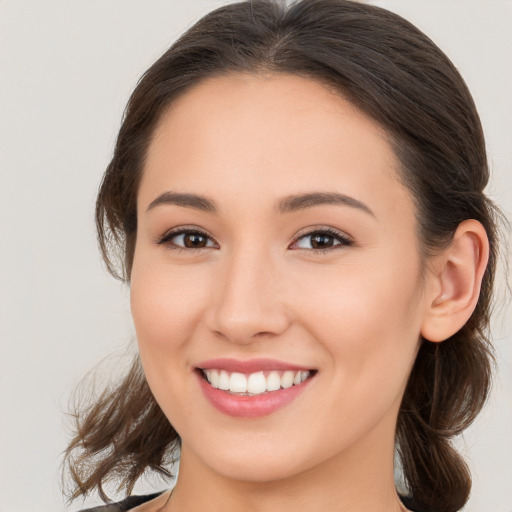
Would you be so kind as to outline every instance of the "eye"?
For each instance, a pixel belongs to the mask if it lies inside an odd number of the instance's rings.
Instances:
[[[217,247],[216,243],[204,232],[197,230],[180,228],[166,233],[156,242],[161,245],[168,245],[170,249],[177,250],[190,250]]]
[[[353,245],[353,241],[345,234],[329,228],[330,229],[319,229],[302,235],[298,237],[297,241],[293,244],[292,248],[307,250],[320,253],[321,252],[326,252],[330,250]]]

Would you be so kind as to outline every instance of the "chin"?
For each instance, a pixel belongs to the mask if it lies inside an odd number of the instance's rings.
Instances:
[[[255,483],[266,483],[284,480],[297,474],[306,468],[301,468],[294,462],[290,462],[288,458],[285,462],[281,456],[278,461],[276,457],[266,458],[260,456],[247,460],[226,460],[221,464],[216,463],[212,468],[216,473],[221,474],[225,477],[234,480]]]
[[[195,454],[199,453],[203,463],[215,473],[233,480],[246,482],[261,483],[283,480],[296,475],[313,467],[318,463],[317,458],[322,455],[317,451],[308,449],[307,445],[298,443],[296,439],[287,443],[276,435],[272,441],[258,439],[254,434],[230,443],[222,442],[211,443],[207,446],[198,447]],[[220,445],[224,448],[219,450]]]

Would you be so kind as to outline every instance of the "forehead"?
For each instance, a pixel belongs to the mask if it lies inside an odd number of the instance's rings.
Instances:
[[[317,81],[289,74],[269,74],[265,75],[234,74],[208,79],[193,87],[175,101],[162,117],[155,131],[148,153],[139,198],[147,205],[160,193],[166,190],[187,192],[199,189],[250,205],[253,197],[257,195],[260,203],[265,199],[274,200],[281,196],[313,190],[330,190],[354,196],[363,201],[372,201],[377,210],[381,207],[379,197],[385,189],[389,199],[387,207],[393,206],[399,196],[408,203],[409,194],[400,183],[397,171],[398,163],[382,128],[341,96]]]

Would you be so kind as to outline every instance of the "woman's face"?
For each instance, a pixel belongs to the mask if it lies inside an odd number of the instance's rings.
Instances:
[[[397,177],[397,162],[382,130],[348,102],[315,81],[286,74],[261,76],[244,74],[206,80],[179,98],[162,118],[150,146],[138,196],[138,228],[131,286],[131,305],[143,366],[154,396],[182,439],[182,460],[221,475],[247,481],[269,481],[339,462],[349,464],[364,457],[392,459],[396,418],[404,388],[417,351],[425,304],[412,198]],[[202,369],[209,369],[211,384],[206,381]],[[241,394],[249,381],[251,395]]]

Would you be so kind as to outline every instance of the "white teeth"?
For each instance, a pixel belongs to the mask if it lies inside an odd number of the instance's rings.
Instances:
[[[259,373],[254,373],[249,376],[248,380],[247,389],[248,393],[254,394],[258,394],[262,393],[266,391],[266,380],[263,372],[257,372]]]
[[[294,372],[290,371],[285,371],[282,377],[281,378],[281,387],[285,388],[285,389],[290,387],[293,385],[294,377]]]
[[[267,391],[274,391],[280,389],[281,385],[281,379],[278,372],[276,371],[271,371],[267,378],[267,383],[266,387]]]
[[[209,383],[215,388],[241,394],[256,395],[281,389],[285,389],[302,383],[309,377],[310,371],[271,371],[266,378],[263,371],[256,372],[249,375],[242,374],[237,372],[229,373],[224,370],[211,369],[203,370],[204,374]]]
[[[219,378],[218,389],[225,390],[229,390],[230,388],[230,380],[228,375],[226,371],[225,370],[221,370],[219,376]]]
[[[247,377],[243,374],[235,372],[231,374],[229,381],[229,387],[230,391],[235,392],[243,393],[247,392]]]
[[[214,369],[215,370],[210,370],[209,373],[208,379],[210,383],[211,383],[213,387],[219,387],[219,371]]]

